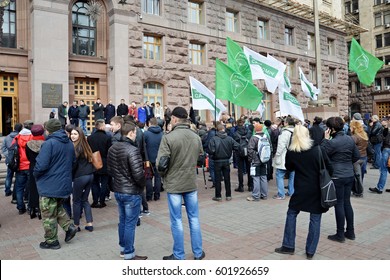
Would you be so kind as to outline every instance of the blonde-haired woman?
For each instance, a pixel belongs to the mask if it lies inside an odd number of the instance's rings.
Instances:
[[[283,238],[282,247],[275,249],[275,252],[283,254],[294,254],[295,248],[296,226],[296,218],[301,211],[310,213],[310,220],[308,233],[306,241],[306,255],[307,259],[312,259],[316,251],[320,235],[320,229],[322,213],[328,211],[321,206],[321,195],[319,183],[320,164],[321,156],[324,160],[326,166],[330,173],[332,173],[332,168],[326,153],[322,151],[319,146],[313,146],[313,141],[310,137],[309,130],[302,125],[296,125],[294,131],[291,144],[287,153],[285,166],[288,171],[295,171],[294,186],[295,190],[289,202]]]
[[[361,177],[362,183],[364,178],[364,174],[366,173],[367,159],[368,136],[364,129],[363,125],[358,121],[354,120],[349,123],[351,124],[350,125],[351,135],[358,149],[360,154],[361,166]]]

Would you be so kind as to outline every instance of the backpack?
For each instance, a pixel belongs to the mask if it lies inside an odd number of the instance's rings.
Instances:
[[[271,156],[271,147],[269,142],[266,136],[260,137],[262,136],[255,135],[253,135],[259,139],[258,144],[258,155],[261,162],[262,163],[266,163],[270,160]]]
[[[19,149],[18,143],[17,139],[15,139],[15,143],[10,147],[8,152],[8,156],[6,160],[7,165],[11,170],[15,172],[18,171],[20,162]]]
[[[249,142],[245,134],[244,136],[240,136],[240,139],[238,153],[240,157],[244,157],[248,156],[248,142]]]

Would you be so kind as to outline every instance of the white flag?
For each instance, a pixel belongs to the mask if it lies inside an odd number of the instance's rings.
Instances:
[[[295,117],[302,121],[302,124],[304,121],[304,117],[302,109],[299,102],[298,101],[292,94],[280,88],[279,89],[279,97],[280,115],[283,116],[290,115]]]
[[[313,100],[317,100],[320,90],[315,87],[312,83],[307,80],[301,68],[299,66],[299,74],[301,82],[301,88],[305,95]]]
[[[217,120],[219,120],[222,113],[227,110],[223,104],[218,98],[216,101],[216,109],[215,107],[215,95],[204,85],[193,77],[189,76],[192,97],[193,109],[198,110],[212,110],[213,112],[216,110],[217,116]]]
[[[284,72],[283,78],[280,82],[278,88],[284,90],[288,92],[291,92],[291,88],[292,88],[290,80],[286,72]]]
[[[265,110],[265,105],[263,100],[259,105],[256,111],[257,111],[260,113],[260,117],[261,115],[262,117]]]
[[[264,79],[266,84],[267,90],[272,93],[274,93],[280,82],[283,77],[283,74],[286,68],[286,65],[271,56],[266,57],[244,46],[244,52],[248,59],[251,68],[252,74],[252,80],[259,79]]]

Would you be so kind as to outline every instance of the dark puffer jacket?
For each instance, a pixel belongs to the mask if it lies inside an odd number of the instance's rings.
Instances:
[[[136,195],[141,195],[144,189],[146,181],[144,176],[143,161],[135,142],[124,136],[122,142],[117,142],[111,146],[108,152],[107,165],[108,172],[113,178],[113,182],[112,191],[115,192]]]

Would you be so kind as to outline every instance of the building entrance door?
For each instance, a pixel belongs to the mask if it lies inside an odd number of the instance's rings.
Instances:
[[[381,119],[389,115],[390,113],[390,102],[378,102],[377,105],[377,114],[380,120]]]
[[[12,74],[0,74],[0,116],[1,114],[0,123],[0,136],[5,136],[9,134],[13,130],[14,124],[18,121],[17,84],[17,76]]]
[[[92,132],[95,124],[94,123],[94,117],[92,107],[98,97],[97,88],[97,80],[95,79],[79,78],[75,78],[74,93],[75,95],[74,100],[78,101],[78,105],[80,105],[80,100],[84,100],[85,104],[86,105],[90,107],[90,113],[89,117],[87,121],[87,129],[91,134]]]

